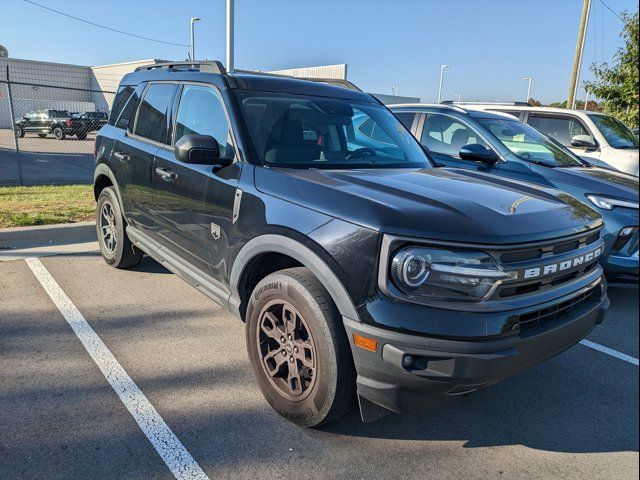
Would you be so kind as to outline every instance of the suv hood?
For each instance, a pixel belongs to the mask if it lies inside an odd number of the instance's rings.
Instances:
[[[531,185],[476,172],[454,169],[437,168],[421,169],[370,169],[346,170],[266,168],[256,167],[255,174],[256,187],[263,192],[323,213],[385,233],[438,240],[499,244],[521,243],[562,237],[599,226],[602,222],[600,215],[588,206],[567,194],[550,189],[537,188]]]
[[[623,173],[598,167],[584,168],[577,167],[565,168],[549,168],[532,164],[532,169],[539,173],[552,183],[554,187],[564,191],[566,185],[577,187],[583,190],[585,195],[590,194],[597,194],[637,202],[639,197],[638,189],[639,185],[638,177]]]

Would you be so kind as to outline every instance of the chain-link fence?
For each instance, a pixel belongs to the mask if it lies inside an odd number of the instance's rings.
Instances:
[[[0,65],[0,185],[34,185],[72,183],[88,183],[92,182],[94,140],[97,132],[107,121],[109,113],[121,75],[97,73],[88,67],[39,63],[35,66],[27,62]]]

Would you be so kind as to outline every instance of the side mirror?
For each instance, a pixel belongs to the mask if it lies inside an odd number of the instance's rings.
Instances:
[[[576,135],[571,138],[571,146],[579,148],[584,148],[588,150],[593,150],[597,149],[597,144],[593,137],[589,135]]]
[[[460,158],[466,160],[479,161],[491,165],[495,164],[498,160],[498,156],[494,151],[487,148],[480,144],[469,144],[462,147],[459,153]]]
[[[231,163],[232,159],[220,158],[220,152],[219,145],[216,139],[208,135],[203,135],[191,134],[182,136],[175,144],[174,150],[176,158],[180,161],[185,163],[209,165],[216,165],[225,166]]]

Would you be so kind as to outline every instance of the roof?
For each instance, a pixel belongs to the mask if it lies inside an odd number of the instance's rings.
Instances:
[[[399,104],[387,105],[392,110],[429,110],[433,111],[436,110],[460,114],[467,115],[473,118],[505,118],[507,117],[515,120],[515,118],[507,114],[496,112],[491,112],[466,108],[458,105],[444,104],[435,104],[415,103],[413,104]]]
[[[531,106],[508,105],[504,104],[494,104],[488,103],[484,104],[480,103],[467,104],[469,105],[460,104],[456,105],[458,106],[472,110],[488,109],[492,108],[496,109],[514,111],[530,111],[554,113],[592,114],[597,114],[600,112],[586,111],[579,109],[570,109],[555,107]]]
[[[135,71],[124,76],[120,84],[125,85],[136,85],[146,81],[194,81],[210,83],[224,89],[250,90],[266,92],[300,94],[328,97],[371,103],[379,103],[374,97],[360,91],[352,84],[343,80],[329,79],[301,79],[280,75],[237,71],[232,74],[227,74],[220,62],[203,62],[201,66],[191,62],[176,62],[169,64],[158,64],[141,67]]]

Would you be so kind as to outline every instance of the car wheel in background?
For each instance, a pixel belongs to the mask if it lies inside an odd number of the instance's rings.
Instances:
[[[125,223],[123,218],[115,191],[112,186],[103,189],[98,198],[96,214],[96,228],[98,241],[103,258],[107,264],[116,268],[123,268],[135,265],[140,261],[143,253],[133,245],[126,234]]]
[[[66,136],[64,132],[61,127],[56,127],[55,129],[54,127],[53,133],[56,139],[59,140],[63,140]]]
[[[315,427],[334,420],[348,412],[355,403],[355,373],[349,344],[338,310],[325,288],[308,269],[300,267],[283,270],[269,275],[258,283],[252,293],[247,307],[246,320],[246,339],[249,356],[260,388],[268,403],[281,415],[295,424],[306,427]]]
[[[16,126],[15,129],[15,135],[20,138],[23,138],[25,134],[24,130],[19,126]]]

